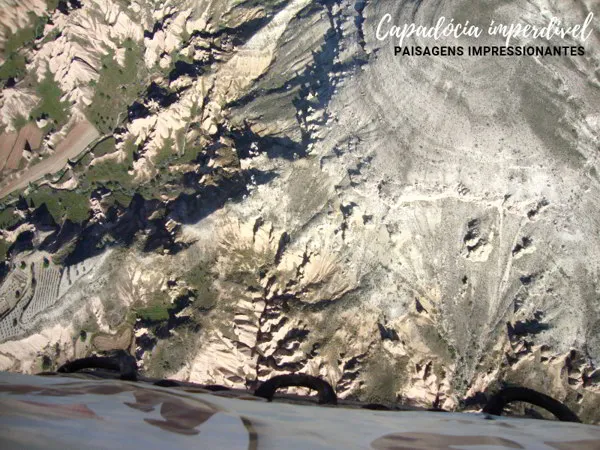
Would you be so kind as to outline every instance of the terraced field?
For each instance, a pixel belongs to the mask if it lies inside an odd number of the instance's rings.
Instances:
[[[0,318],[8,311],[14,307],[20,298],[26,294],[29,287],[29,278],[25,272],[26,268],[22,268],[14,271],[14,275],[7,280],[7,281],[0,286]]]
[[[36,315],[53,306],[58,299],[59,285],[62,273],[61,269],[53,267],[37,267],[34,269],[36,280],[36,285],[33,297],[26,308],[22,317],[22,322],[27,323],[31,321]]]
[[[0,320],[0,342],[6,341],[35,327],[39,322],[47,317],[47,313],[58,307],[67,307],[69,304],[62,304],[71,290],[84,276],[89,275],[101,264],[106,255],[99,255],[70,266],[64,267],[45,264],[41,261],[25,263],[24,267],[12,272],[0,287],[0,310],[4,316]],[[30,268],[30,264],[33,264],[33,277]]]

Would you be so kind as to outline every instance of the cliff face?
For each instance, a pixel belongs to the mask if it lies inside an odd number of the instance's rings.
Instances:
[[[485,26],[492,19],[540,24],[554,15],[577,24],[590,12],[600,13],[590,0],[569,8],[540,0],[526,5],[474,2],[322,1],[225,2],[218,1],[114,2],[92,0],[54,13],[44,32],[61,36],[28,49],[28,75],[2,91],[3,117],[14,117],[15,105],[34,110],[36,94],[25,82],[47,66],[68,102],[68,121],[50,132],[39,152],[52,154],[72,126],[86,118],[113,146],[111,153],[93,149],[81,165],[71,164],[63,178],[44,180],[47,186],[71,189],[84,197],[86,214],[80,221],[46,216],[37,203],[10,204],[19,220],[1,232],[9,247],[9,269],[0,292],[7,312],[0,323],[2,368],[36,371],[43,352],[56,363],[114,343],[134,350],[148,374],[233,386],[250,386],[275,374],[297,371],[324,376],[342,395],[383,402],[403,401],[452,408],[503,381],[529,386],[565,401],[587,421],[596,421],[599,401],[598,202],[599,47],[597,21],[584,56],[537,59],[526,57],[394,57],[393,43],[376,41],[374,31],[383,14],[390,13],[395,22],[434,23],[440,15]],[[119,99],[109,98],[113,65]],[[467,37],[437,45],[472,45]],[[10,175],[18,180],[27,177],[27,168]],[[24,191],[25,200],[39,191]]]

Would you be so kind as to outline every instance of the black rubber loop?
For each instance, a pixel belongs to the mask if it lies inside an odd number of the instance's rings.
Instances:
[[[159,380],[153,383],[155,386],[164,387],[178,387],[182,384],[174,380],[166,379],[162,379],[164,380]]]
[[[184,385],[176,380],[167,379],[163,379],[157,381],[152,384],[160,387],[180,387]],[[228,391],[232,389],[226,386],[218,385],[197,385],[199,388],[210,391],[216,392],[223,391]],[[191,385],[187,387],[192,387]]]
[[[67,363],[60,367],[56,372],[63,373],[72,373],[87,369],[102,369],[120,372],[120,379],[133,381],[137,381],[137,364],[134,356],[124,353],[106,357],[94,356],[78,359]]]
[[[581,422],[577,415],[562,403],[546,395],[530,389],[521,387],[507,387],[498,392],[490,398],[483,409],[483,412],[494,415],[501,415],[505,407],[510,403],[519,401],[528,403],[542,408],[553,414],[557,418],[561,421],[572,422]]]
[[[274,395],[277,390],[286,387],[305,387],[318,391],[318,404],[337,404],[337,397],[334,390],[330,384],[325,381],[313,376],[302,374],[291,374],[289,375],[282,375],[276,376],[265,382],[254,392],[254,395],[272,401]]]
[[[383,411],[387,411],[391,410],[390,408],[384,405],[375,403],[370,403],[361,406],[362,409],[375,410]]]
[[[202,388],[207,390],[215,392],[222,391],[228,391],[232,389],[228,387],[221,385],[206,385],[202,386]]]

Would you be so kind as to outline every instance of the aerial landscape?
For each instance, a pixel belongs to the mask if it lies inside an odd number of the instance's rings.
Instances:
[[[56,369],[67,361],[114,349],[129,351],[147,376],[249,389],[277,374],[304,373],[325,378],[342,398],[459,410],[477,408],[478,395],[506,383],[534,388],[562,401],[586,423],[600,423],[600,21],[598,1],[331,0],[0,0],[0,370],[32,374]],[[378,39],[376,29],[386,13],[396,22],[435,23],[441,15],[486,28],[491,19],[542,26],[554,16],[569,24],[589,22],[585,44],[573,36],[536,40],[536,45],[582,46],[586,51],[549,56],[400,55],[391,39]],[[503,45],[502,36],[460,36],[432,42],[413,35],[401,45]],[[513,45],[530,45],[526,37],[516,37]]]

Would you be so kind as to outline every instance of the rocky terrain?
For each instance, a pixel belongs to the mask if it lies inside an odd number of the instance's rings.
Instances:
[[[4,24],[0,140],[1,164],[0,250],[5,260],[0,271],[0,369],[33,372],[55,368],[66,360],[113,347],[130,349],[148,375],[247,388],[278,373],[302,372],[325,377],[342,396],[383,403],[396,402],[453,409],[478,408],[479,394],[506,382],[534,388],[565,402],[587,422],[600,422],[600,344],[598,174],[600,107],[600,27],[596,18],[584,57],[394,57],[393,42],[375,40],[375,29],[383,14],[390,13],[396,22],[434,23],[440,15],[485,26],[491,18],[541,25],[554,15],[569,23],[581,23],[590,11],[600,18],[597,2],[483,2],[455,1],[273,0],[264,2],[223,0],[91,0],[1,2],[0,21]]]

